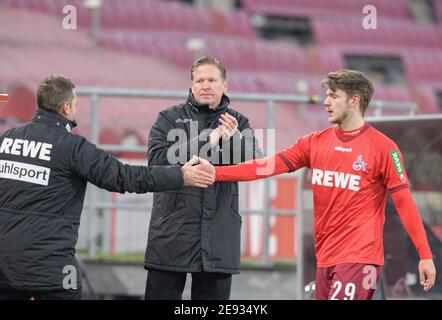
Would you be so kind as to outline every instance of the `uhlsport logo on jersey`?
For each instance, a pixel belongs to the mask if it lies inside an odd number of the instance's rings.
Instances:
[[[352,148],[347,148],[339,146],[337,146],[333,149],[336,151],[347,152],[352,152]]]
[[[362,155],[359,155],[356,162],[353,163],[353,169],[356,171],[365,171],[367,166],[367,165],[364,160],[363,161]]]
[[[401,160],[399,154],[397,150],[394,150],[390,151],[390,156],[391,156],[397,172],[399,175],[402,182],[405,182],[406,179],[403,164],[402,166]]]

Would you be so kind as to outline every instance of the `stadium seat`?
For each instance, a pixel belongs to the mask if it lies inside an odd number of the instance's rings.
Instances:
[[[442,48],[442,28],[438,26],[424,25],[418,25],[410,21],[396,20],[384,18],[378,22],[378,29],[366,30],[362,28],[361,20],[358,16],[353,18],[331,19],[312,19],[311,22],[314,39],[317,45],[355,44],[369,44],[391,46],[410,46],[424,48]]]
[[[248,12],[257,13],[280,14],[287,16],[298,16],[297,10],[301,10],[312,15],[329,13],[336,13],[340,15],[347,14],[362,14],[362,8],[368,4],[374,5],[377,9],[378,14],[382,14],[382,16],[399,18],[404,19],[411,19],[411,13],[408,0],[397,0],[393,1],[375,0],[368,2],[364,0],[354,0],[350,1],[346,0],[276,0],[272,1],[260,0],[242,0],[241,2]]]
[[[430,84],[420,83],[416,82],[416,83],[413,87],[414,96],[415,100],[419,104],[421,112],[429,114],[434,113],[434,114],[442,112],[442,107],[439,103],[437,95],[438,92],[442,92],[442,82],[435,84]]]
[[[174,62],[180,65],[183,61],[188,67],[192,62],[193,57],[187,48],[187,40],[197,37],[205,41],[205,49],[203,53],[216,56],[225,63],[227,67],[239,70],[286,71],[302,73],[308,73],[309,69],[309,65],[307,51],[303,48],[269,42],[263,40],[234,38],[222,36],[216,36],[212,34],[199,34],[188,32],[158,31],[152,32],[141,32],[135,33],[129,30],[104,30],[101,34],[102,44],[109,47],[136,52],[141,52],[136,49],[133,41],[131,41],[131,34],[135,34],[141,48],[144,53],[160,57],[169,57]],[[184,54],[188,59],[181,59]]]
[[[420,50],[416,49],[411,52],[409,51],[403,53],[403,59],[406,71],[407,76],[410,81],[414,81],[418,80],[430,82],[442,82],[442,76],[440,72],[440,67],[442,64],[442,54],[440,51],[428,50]]]
[[[374,83],[375,91],[372,99],[381,100],[399,102],[414,102],[414,98],[407,87],[398,85],[392,85],[378,84]]]

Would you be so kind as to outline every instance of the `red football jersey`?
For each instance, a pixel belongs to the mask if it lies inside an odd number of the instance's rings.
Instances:
[[[408,181],[400,151],[394,142],[371,126],[364,124],[361,128],[351,131],[342,131],[337,126],[302,137],[291,147],[267,158],[248,161],[237,165],[216,167],[216,181],[247,181],[293,171],[302,167],[307,167],[311,169],[314,203],[316,252],[318,267],[327,267],[343,263],[358,263],[382,265],[384,253],[383,246],[383,227],[385,219],[384,214],[387,190],[391,194],[404,226],[414,243],[421,259],[431,259],[432,255],[419,213],[409,191],[396,192],[403,189],[409,188]]]
[[[384,214],[387,190],[393,192],[409,187],[400,150],[394,142],[374,128],[366,124],[359,129],[352,131],[342,131],[338,127],[334,127],[302,137],[291,147],[277,154],[292,171],[305,166],[311,169],[313,195],[314,199],[315,243],[318,267],[326,267],[342,263],[362,263],[382,265],[384,261],[383,242],[383,227],[385,218]]]

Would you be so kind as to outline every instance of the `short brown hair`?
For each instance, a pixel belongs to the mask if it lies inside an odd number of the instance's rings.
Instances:
[[[200,66],[205,65],[212,65],[216,66],[219,70],[221,74],[222,79],[226,81],[226,70],[223,64],[217,59],[213,57],[207,56],[203,56],[194,62],[191,69],[191,80],[193,80],[193,74],[196,69]]]
[[[37,91],[37,103],[38,107],[46,109],[53,111],[58,112],[60,108],[66,101],[71,102],[74,97],[74,90],[75,86],[71,80],[61,75],[50,75],[44,79],[39,85]]]
[[[363,116],[367,108],[372,97],[374,90],[372,82],[362,72],[355,70],[344,69],[333,72],[328,73],[327,77],[321,81],[322,87],[327,86],[330,90],[335,91],[339,89],[343,90],[348,96],[359,95],[361,99],[360,100],[360,110]]]

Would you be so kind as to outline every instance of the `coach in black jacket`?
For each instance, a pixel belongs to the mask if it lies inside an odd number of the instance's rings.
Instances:
[[[145,299],[181,299],[187,273],[192,273],[192,299],[228,299],[230,295],[231,281],[232,274],[239,273],[240,261],[240,232],[242,221],[238,211],[238,182],[222,182],[214,184],[205,190],[194,188],[185,188],[178,191],[171,191],[154,194],[153,207],[150,223],[145,260],[145,267],[148,271]],[[229,108],[229,99],[225,94],[227,88],[225,67],[213,57],[202,57],[194,63],[191,70],[191,90],[187,101],[183,104],[166,109],[160,113],[150,133],[148,147],[149,165],[169,165],[173,163],[183,163],[194,155],[198,155],[209,160],[215,165],[227,165],[237,163],[261,156],[261,152],[251,130],[248,119],[237,111]]]
[[[201,172],[193,169],[190,162],[181,169],[179,165],[163,167],[131,166],[123,164],[80,136],[71,134],[70,131],[76,124],[74,120],[77,100],[72,81],[61,76],[50,76],[41,83],[37,91],[38,109],[31,123],[8,131],[0,137],[0,299],[81,299],[81,279],[75,256],[75,249],[86,187],[88,181],[102,188],[120,193],[129,192],[141,193],[179,189],[184,185],[199,186],[203,187],[211,182]],[[65,279],[74,270],[76,274],[77,283],[71,283]]]

